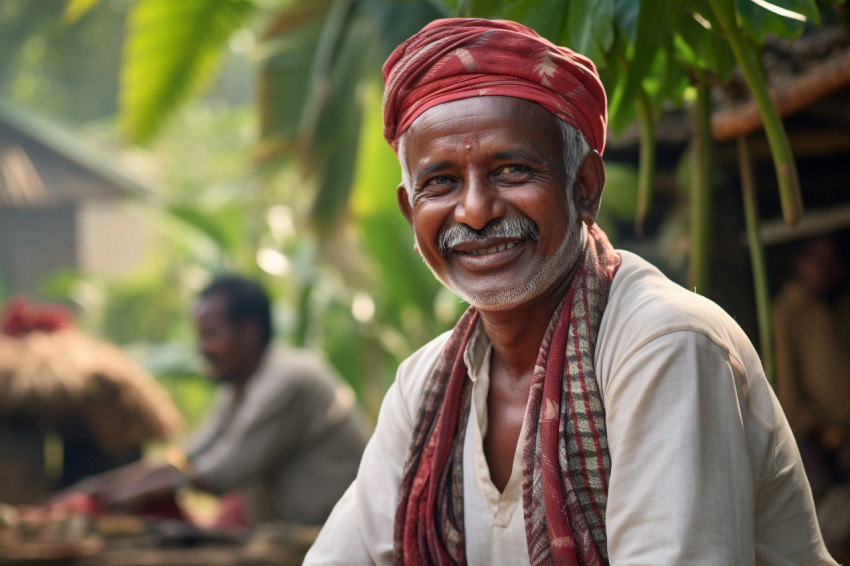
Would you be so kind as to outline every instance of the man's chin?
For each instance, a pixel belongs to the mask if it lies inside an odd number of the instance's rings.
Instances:
[[[443,282],[446,286],[463,300],[480,311],[505,311],[519,307],[541,295],[541,289],[525,286],[518,288],[498,289],[482,291],[470,291]]]

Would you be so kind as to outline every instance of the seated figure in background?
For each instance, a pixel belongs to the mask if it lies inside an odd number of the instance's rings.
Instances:
[[[803,245],[793,259],[793,276],[784,285],[774,300],[773,311],[777,357],[777,388],[780,401],[800,446],[804,464],[816,498],[824,493],[829,486],[847,478],[849,462],[846,454],[842,463],[841,452],[850,452],[847,433],[850,429],[850,296],[841,292],[845,267],[834,241],[824,237],[810,240]]]
[[[850,561],[850,427],[850,299],[845,284],[846,264],[834,240],[828,237],[818,237],[805,242],[794,255],[792,262],[793,274],[774,299],[773,308],[776,347],[778,396],[798,443],[804,466],[814,494],[825,543],[836,558],[843,563]]]
[[[90,494],[101,508],[141,512],[171,501],[177,488],[186,485],[217,494],[238,492],[247,514],[245,522],[252,525],[265,520],[310,525],[322,524],[355,475],[366,438],[351,389],[340,380],[331,368],[311,353],[273,345],[270,307],[267,295],[258,284],[233,276],[216,280],[202,292],[193,312],[200,353],[208,360],[213,378],[221,384],[217,399],[207,419],[182,451],[170,454],[168,464],[154,466],[141,462],[81,482],[74,489]],[[242,523],[231,514],[229,525]]]

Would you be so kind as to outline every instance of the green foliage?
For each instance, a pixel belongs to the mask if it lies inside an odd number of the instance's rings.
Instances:
[[[82,16],[71,25],[64,21],[62,15],[66,0],[40,0],[36,2],[22,2],[18,0],[0,0],[0,95],[25,107],[46,109],[53,113],[78,120],[100,119],[115,113],[115,102],[118,86],[116,78],[121,60],[120,55],[126,4],[122,2],[111,2],[107,9],[94,10]]]
[[[283,9],[272,24],[260,49],[263,56],[260,74],[261,159],[295,160],[315,190],[309,214],[320,233],[326,233],[333,228],[346,210],[359,151],[363,92],[380,79],[378,72],[384,58],[395,45],[441,14],[427,1],[394,2],[386,0],[346,1],[305,4],[295,3]]]
[[[190,95],[195,94],[212,78],[223,47],[232,33],[240,28],[254,7],[252,0],[183,0],[176,2],[169,0],[137,0],[129,19],[130,34],[126,43],[121,78],[122,127],[131,139],[138,142],[148,141],[170,112]]]
[[[73,23],[80,19],[84,14],[91,10],[100,0],[69,0],[69,1],[62,15],[63,19],[66,23]]]
[[[121,124],[132,140],[150,141],[168,170],[167,190],[156,213],[161,240],[156,256],[132,276],[133,283],[100,280],[84,274],[56,276],[52,291],[77,296],[81,287],[101,299],[90,307],[102,332],[122,341],[190,341],[185,312],[199,286],[216,272],[229,269],[261,277],[272,291],[282,340],[323,350],[363,397],[383,389],[400,359],[450,324],[465,306],[439,285],[412,250],[412,233],[397,210],[394,191],[401,177],[395,157],[381,137],[380,65],[394,47],[433,19],[449,14],[513,19],[530,25],[545,37],[590,55],[600,69],[611,105],[611,127],[616,134],[633,123],[640,107],[644,140],[643,173],[609,164],[600,222],[614,228],[636,216],[638,177],[649,205],[652,127],[664,105],[681,105],[694,82],[724,83],[731,77],[735,62],[749,61],[748,81],[765,83],[751,63],[766,33],[795,37],[804,24],[772,13],[748,0],[409,0],[333,0],[256,2],[251,0],[137,0],[131,7],[121,77]],[[11,60],[22,63],[26,73],[0,75],[22,97],[49,91],[52,83],[38,70],[43,61],[56,68],[71,65],[46,45],[59,25],[63,4],[47,16],[32,3],[0,0],[0,43]],[[253,54],[259,66],[257,128],[241,114],[205,101],[179,116],[173,111],[193,99],[214,76],[229,38],[246,31],[250,16],[263,17],[265,28]],[[74,0],[64,8],[69,36],[124,16],[93,0]],[[160,367],[156,370],[177,397],[194,370]],[[815,0],[777,0],[773,3],[818,21]],[[353,302],[364,297],[374,301],[374,316],[358,320],[352,313]],[[257,260],[262,251],[282,260],[277,274],[263,272]],[[291,216],[291,229],[283,231],[268,218],[273,206]],[[194,382],[182,405],[199,407],[204,382]],[[254,171],[249,170],[248,145],[254,145]],[[118,49],[107,48],[98,57],[117,57]]]

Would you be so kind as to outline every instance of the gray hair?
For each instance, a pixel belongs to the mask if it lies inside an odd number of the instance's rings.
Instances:
[[[566,178],[566,189],[571,190],[574,184],[577,172],[590,150],[590,146],[579,130],[557,117],[556,121],[560,131],[563,144],[563,156]],[[398,157],[401,168],[402,182],[408,193],[409,200],[412,205],[413,193],[412,179],[406,163],[406,139],[407,131],[400,136],[398,144]]]

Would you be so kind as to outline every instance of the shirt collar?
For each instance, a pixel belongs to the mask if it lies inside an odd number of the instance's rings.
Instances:
[[[489,379],[489,366],[491,346],[489,339],[483,328],[480,318],[477,324],[471,335],[463,354],[464,363],[467,369],[468,375],[473,383],[478,382],[484,370],[488,373],[484,377]]]

